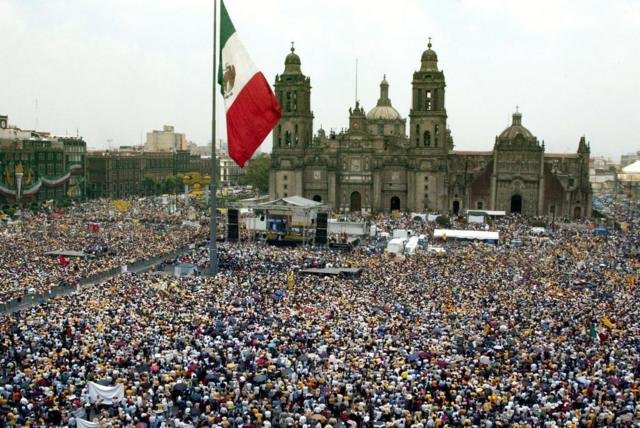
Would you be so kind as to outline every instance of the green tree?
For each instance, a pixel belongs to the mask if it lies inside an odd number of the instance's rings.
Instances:
[[[162,183],[163,186],[162,193],[170,194],[175,193],[177,189],[178,183],[175,176],[174,175],[170,175],[166,177],[165,177]]]
[[[155,188],[156,184],[155,181],[152,176],[147,175],[143,178],[142,182],[143,190],[146,195],[150,195],[154,193]]]
[[[260,153],[249,161],[244,170],[244,175],[240,177],[240,185],[251,185],[261,193],[267,193],[268,191],[269,174],[270,164],[270,156],[264,153]]]

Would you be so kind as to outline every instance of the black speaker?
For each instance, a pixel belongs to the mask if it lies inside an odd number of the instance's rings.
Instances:
[[[319,229],[327,229],[328,214],[326,213],[319,213],[317,214],[316,223],[316,228]]]
[[[238,216],[238,209],[228,209],[227,214],[227,240],[232,242],[238,241],[239,237]]]
[[[316,246],[323,246],[327,244],[327,227],[328,213],[318,213],[316,219],[316,230],[315,235],[314,242]]]

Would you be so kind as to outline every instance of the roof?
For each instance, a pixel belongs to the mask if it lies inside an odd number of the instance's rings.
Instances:
[[[627,167],[622,168],[622,173],[629,174],[635,174],[640,173],[640,160],[637,160],[631,164],[626,166]]]
[[[376,106],[370,110],[367,114],[367,120],[400,120],[401,118],[400,114],[394,107],[390,106]]]
[[[455,155],[470,156],[493,156],[494,151],[453,151],[454,156]]]
[[[318,202],[296,195],[275,200],[256,204],[253,208],[260,209],[302,209],[325,208],[326,206],[320,202]]]
[[[470,239],[487,240],[499,240],[499,232],[495,231],[486,231],[464,230],[440,229],[435,229],[433,237],[436,238],[442,238],[444,235],[448,238]]]
[[[522,135],[525,139],[530,140],[535,138],[531,132],[527,128],[523,126],[521,121],[522,117],[521,113],[517,112],[512,115],[512,124],[503,131],[498,137],[498,139],[503,140],[511,140],[515,139],[518,135]]]
[[[545,153],[544,157],[547,158],[577,158],[578,155],[575,153]]]

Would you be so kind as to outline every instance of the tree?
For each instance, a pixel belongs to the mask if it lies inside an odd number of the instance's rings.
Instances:
[[[451,225],[450,220],[447,216],[441,215],[440,215],[436,217],[435,222],[441,227],[450,227]]]
[[[166,177],[165,177],[163,181],[163,193],[165,193],[170,194],[175,193],[178,188],[178,182],[176,178],[176,176],[170,175]]]
[[[270,155],[263,153],[261,153],[251,159],[244,170],[244,175],[240,177],[240,185],[251,185],[261,193],[267,193],[268,191],[270,160]]]
[[[154,193],[155,188],[156,184],[154,179],[153,177],[149,175],[145,175],[145,176],[142,181],[143,188],[146,195],[150,195]]]

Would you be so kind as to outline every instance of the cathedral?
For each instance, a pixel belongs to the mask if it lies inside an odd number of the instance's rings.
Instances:
[[[298,195],[328,204],[334,211],[371,213],[397,210],[461,214],[469,209],[496,210],[533,216],[540,215],[579,218],[590,217],[592,196],[588,173],[590,149],[584,137],[580,138],[576,153],[546,153],[544,144],[522,124],[522,114],[516,110],[512,117],[512,124],[497,136],[491,151],[455,151],[447,120],[445,105],[445,75],[439,68],[437,55],[430,42],[422,55],[420,69],[413,73],[412,94],[408,123],[392,105],[389,95],[389,85],[385,77],[380,84],[380,95],[376,106],[367,112],[358,102],[349,111],[349,127],[344,132],[327,134],[322,128],[314,136],[310,78],[302,73],[300,58],[293,47],[286,57],[284,71],[275,78],[275,91],[282,107],[282,117],[273,130],[273,146],[269,179],[270,197],[274,199]]]

